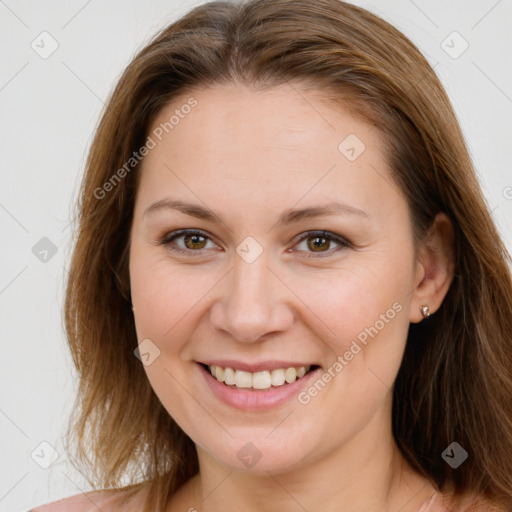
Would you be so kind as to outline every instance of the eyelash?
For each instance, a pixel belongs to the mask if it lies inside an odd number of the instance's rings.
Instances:
[[[171,244],[175,239],[189,235],[198,235],[209,240],[212,240],[206,233],[199,230],[189,229],[185,229],[169,233],[162,238],[159,243],[161,245],[165,245],[170,250],[177,253],[191,255],[194,253],[200,253],[203,249],[197,250],[185,249]],[[351,246],[349,242],[333,233],[326,231],[307,231],[296,243],[296,245],[305,240],[315,237],[319,237],[324,238],[329,241],[333,241],[341,246],[335,250],[316,253],[312,253],[305,257],[314,258],[330,256],[335,252]]]

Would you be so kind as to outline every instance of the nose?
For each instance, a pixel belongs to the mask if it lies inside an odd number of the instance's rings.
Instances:
[[[216,329],[229,333],[235,340],[247,343],[256,342],[266,335],[289,329],[293,322],[294,317],[293,312],[287,300],[291,293],[270,268],[265,251],[254,261],[250,264],[237,255],[232,270],[224,280],[222,285],[218,290],[220,295],[213,304],[210,311],[210,321]]]

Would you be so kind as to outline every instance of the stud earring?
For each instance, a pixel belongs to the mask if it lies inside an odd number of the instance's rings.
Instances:
[[[135,309],[133,305],[132,304],[131,310],[132,308],[132,313]]]
[[[429,306],[427,305],[421,305],[420,308],[422,315],[426,318],[430,316]]]

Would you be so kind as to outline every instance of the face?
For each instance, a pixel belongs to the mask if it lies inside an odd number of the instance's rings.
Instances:
[[[256,472],[284,472],[338,452],[353,439],[377,435],[388,427],[391,415],[391,387],[400,366],[410,321],[411,292],[414,288],[415,264],[410,218],[406,201],[392,184],[378,132],[338,106],[334,107],[315,94],[286,86],[259,91],[240,85],[225,85],[184,95],[162,110],[150,130],[156,130],[178,110],[182,113],[178,123],[167,129],[145,157],[135,207],[130,246],[130,276],[137,334],[149,381],[165,408],[205,455],[227,467]],[[193,108],[183,108],[191,96],[198,102]]]

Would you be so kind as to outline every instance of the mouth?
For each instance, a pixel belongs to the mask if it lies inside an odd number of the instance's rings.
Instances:
[[[263,411],[272,409],[288,402],[298,395],[302,389],[309,385],[323,372],[322,368],[316,364],[306,365],[299,363],[270,362],[250,365],[239,362],[218,360],[206,363],[196,362],[199,369],[210,392],[222,403],[239,410]]]
[[[253,372],[237,369],[227,366],[201,364],[210,374],[214,379],[228,387],[246,390],[260,391],[278,388],[292,384],[301,379],[311,372],[319,368],[319,365],[295,366],[289,366]]]

